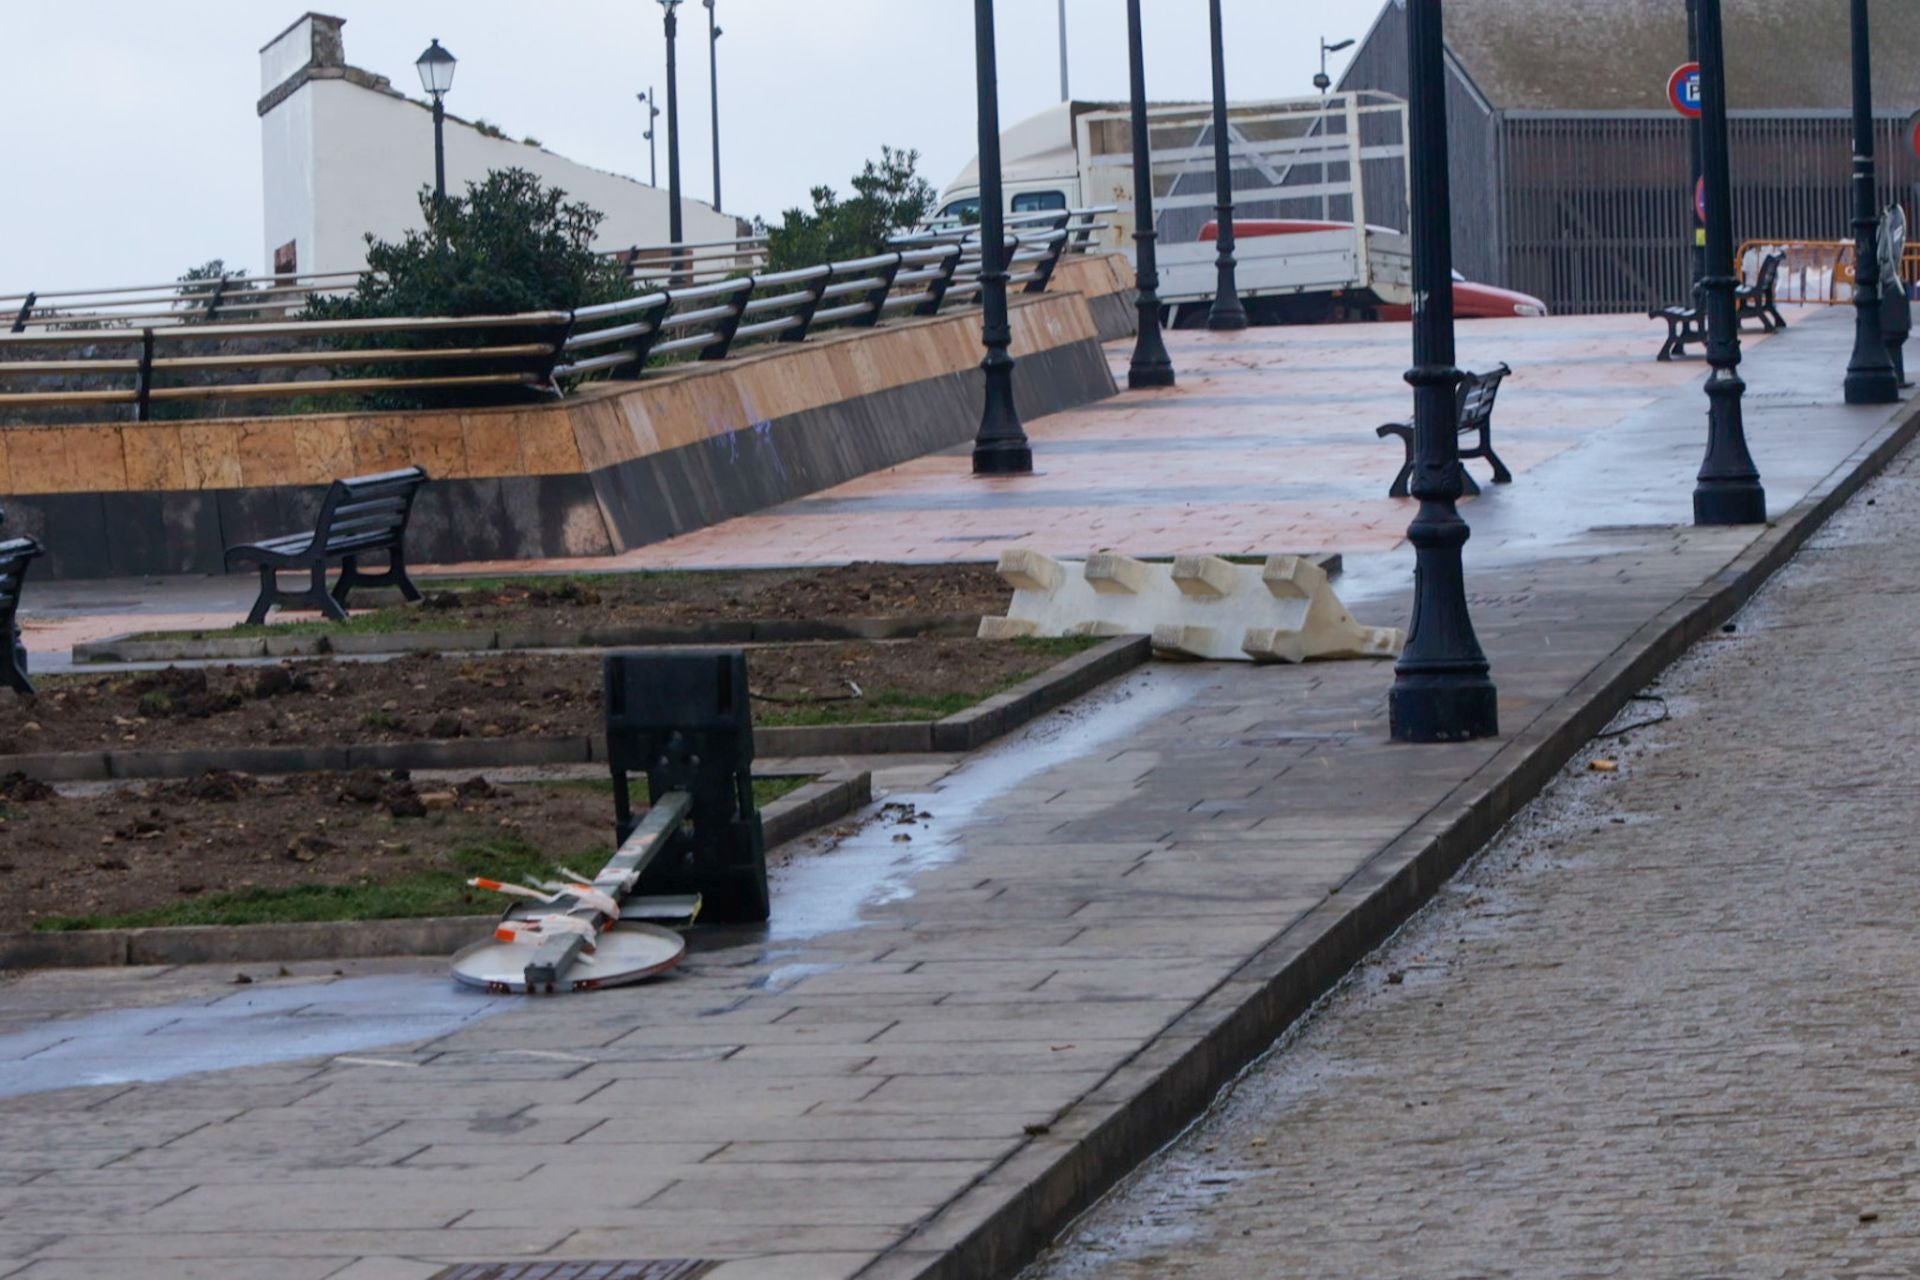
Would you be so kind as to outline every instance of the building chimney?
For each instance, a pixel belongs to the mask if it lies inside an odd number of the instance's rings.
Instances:
[[[275,98],[276,92],[293,80],[310,78],[314,73],[343,68],[345,64],[342,30],[345,19],[309,11],[261,49],[261,93],[263,101]]]

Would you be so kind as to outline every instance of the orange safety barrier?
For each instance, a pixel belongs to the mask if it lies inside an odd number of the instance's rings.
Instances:
[[[1776,297],[1779,302],[1813,305],[1843,305],[1852,303],[1855,243],[1829,241],[1750,240],[1741,244],[1736,256],[1737,270],[1743,281],[1753,283],[1764,258],[1775,253],[1786,253],[1777,282]],[[1903,257],[1901,277],[1910,290],[1920,279],[1920,244],[1908,244]]]

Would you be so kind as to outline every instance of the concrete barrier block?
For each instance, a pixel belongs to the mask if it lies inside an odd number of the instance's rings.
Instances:
[[[1360,625],[1338,600],[1324,568],[1312,558],[1288,555],[1270,557],[1261,565],[1238,565],[1217,556],[1185,555],[1171,563],[1150,563],[1108,553],[1079,562],[1061,561],[1017,548],[1004,553],[1000,572],[1017,587],[1006,617],[982,619],[981,638],[1146,635],[1157,655],[1197,660],[1295,662],[1318,658],[1391,657],[1402,647],[1400,632]]]
[[[1086,563],[1084,578],[1096,592],[1103,594],[1118,594],[1139,595],[1150,589],[1151,568],[1147,564],[1129,557],[1108,553],[1092,555]]]
[[[1239,589],[1241,578],[1239,567],[1219,557],[1192,555],[1177,557],[1171,572],[1172,581],[1182,594],[1201,599],[1223,599],[1232,595]]]

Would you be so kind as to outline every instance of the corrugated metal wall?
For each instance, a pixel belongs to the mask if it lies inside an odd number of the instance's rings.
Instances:
[[[1685,123],[1677,116],[1650,114],[1587,115],[1514,113],[1499,121],[1507,177],[1504,193],[1508,285],[1545,298],[1555,312],[1630,312],[1685,299],[1689,285],[1688,249],[1695,224]],[[1842,115],[1737,115],[1731,122],[1735,239],[1851,239],[1851,121]],[[1879,121],[1881,204],[1912,195],[1920,174],[1903,118]]]

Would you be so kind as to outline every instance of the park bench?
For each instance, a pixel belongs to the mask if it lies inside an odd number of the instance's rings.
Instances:
[[[262,589],[247,618],[248,624],[262,624],[271,606],[308,606],[335,620],[345,620],[348,594],[358,586],[396,586],[408,601],[418,601],[422,596],[405,571],[404,540],[415,496],[429,478],[423,468],[412,468],[334,481],[327,491],[313,530],[228,548],[225,559],[228,568],[249,563],[258,565]],[[311,584],[302,590],[282,591],[277,578],[282,570],[310,571]],[[390,567],[371,574],[360,568],[360,558],[372,553],[386,553]],[[326,584],[327,569],[337,562],[342,568],[330,593]]]
[[[1735,288],[1736,326],[1748,319],[1759,319],[1765,332],[1770,333],[1787,326],[1776,305],[1778,275],[1785,258],[1784,252],[1764,257],[1754,284],[1740,284]],[[1666,362],[1676,355],[1684,356],[1689,345],[1705,345],[1707,338],[1706,309],[1697,287],[1693,305],[1660,308],[1649,312],[1650,318],[1664,319],[1669,331],[1656,360]]]
[[[42,554],[43,548],[31,537],[18,537],[0,541],[0,636],[7,637],[7,643],[0,643],[0,677],[20,695],[33,695],[35,691],[28,677],[27,656],[16,620],[23,582],[31,561]]]
[[[1510,483],[1513,476],[1494,451],[1490,441],[1491,419],[1500,384],[1512,371],[1503,363],[1484,373],[1464,373],[1458,385],[1456,401],[1456,429],[1460,437],[1478,434],[1478,443],[1471,448],[1462,447],[1457,454],[1462,461],[1476,458],[1488,460],[1492,467],[1494,484]],[[1401,438],[1405,447],[1405,460],[1389,491],[1391,497],[1409,497],[1408,481],[1415,464],[1414,428],[1412,423],[1388,423],[1378,428],[1376,434],[1383,439],[1391,436]],[[1480,493],[1479,486],[1462,466],[1463,495]]]
[[[1776,299],[1779,273],[1785,259],[1785,253],[1775,253],[1764,257],[1753,285],[1741,284],[1735,289],[1736,311],[1736,326],[1748,319],[1759,319],[1765,332],[1771,333],[1788,326],[1779,310]]]

